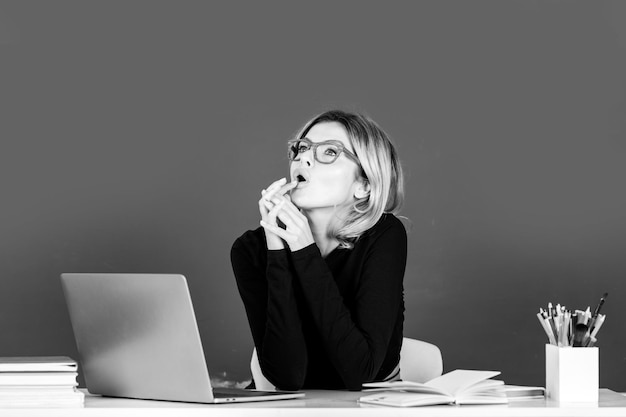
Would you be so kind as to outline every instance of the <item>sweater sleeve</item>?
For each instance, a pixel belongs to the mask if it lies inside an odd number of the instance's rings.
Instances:
[[[356,289],[355,305],[350,311],[346,306],[332,275],[315,244],[292,253],[293,263],[309,309],[318,328],[329,357],[348,389],[359,390],[364,383],[375,379],[385,358],[395,322],[403,306],[403,279],[406,265],[407,247],[406,231],[401,223],[396,220],[383,230],[378,230],[362,259],[363,264]]]
[[[267,264],[265,268],[258,258],[258,248],[240,238],[234,244],[231,250],[231,261],[237,284],[246,312],[262,370],[266,378],[278,388],[288,390],[297,390],[303,385],[306,374],[307,354],[293,286],[294,282],[285,250],[275,251],[267,251]]]

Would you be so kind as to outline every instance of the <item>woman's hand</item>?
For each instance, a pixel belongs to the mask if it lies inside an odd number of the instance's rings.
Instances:
[[[266,217],[260,221],[260,225],[265,229],[266,235],[270,234],[278,237],[286,241],[292,251],[296,251],[312,244],[314,241],[308,220],[292,202],[289,196],[279,193],[275,193],[272,198],[273,207],[268,212]],[[287,184],[289,190],[297,186],[297,181]],[[279,226],[276,220],[277,219],[284,224],[285,228]]]
[[[265,228],[266,241],[269,250],[279,250],[284,248],[284,244],[280,236],[263,225],[264,223],[268,225],[273,225],[277,228],[282,230],[277,223],[277,214],[276,205],[282,201],[290,197],[286,194],[297,185],[297,180],[288,184],[285,177],[271,184],[268,188],[261,191],[262,196],[258,203],[261,216],[261,225]]]

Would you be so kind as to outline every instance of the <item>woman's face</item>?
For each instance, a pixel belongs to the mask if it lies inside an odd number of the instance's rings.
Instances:
[[[299,209],[306,210],[332,208],[353,203],[355,199],[355,192],[360,185],[358,174],[360,169],[357,164],[343,153],[332,163],[328,164],[321,163],[315,159],[312,148],[299,154],[299,160],[291,162],[290,169],[291,181],[303,177],[304,181],[299,182],[296,188],[291,191],[291,200]],[[354,152],[345,129],[339,122],[321,122],[311,127],[305,137],[314,143],[332,140],[341,142],[347,150]]]

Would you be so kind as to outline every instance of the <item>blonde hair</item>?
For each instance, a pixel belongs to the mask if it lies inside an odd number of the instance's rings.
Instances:
[[[345,128],[354,151],[360,162],[361,168],[360,177],[369,184],[369,195],[358,200],[353,204],[338,211],[336,219],[329,227],[328,234],[339,241],[341,246],[345,248],[351,248],[356,240],[379,221],[384,213],[398,214],[403,203],[404,197],[404,184],[402,168],[394,146],[385,132],[371,119],[365,115],[336,110],[332,110],[323,113],[308,121],[297,136],[302,139],[314,125],[324,122],[338,122]]]

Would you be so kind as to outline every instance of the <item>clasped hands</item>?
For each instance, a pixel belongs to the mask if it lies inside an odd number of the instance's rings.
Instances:
[[[271,250],[278,250],[284,248],[284,242],[287,243],[291,251],[296,251],[312,244],[314,241],[308,220],[292,202],[288,192],[297,186],[297,180],[287,183],[286,177],[274,182],[266,189],[261,192],[262,197],[259,201],[259,209],[261,216],[260,225],[264,228],[268,247]],[[278,222],[282,223],[283,228]]]

